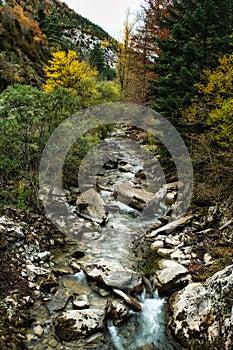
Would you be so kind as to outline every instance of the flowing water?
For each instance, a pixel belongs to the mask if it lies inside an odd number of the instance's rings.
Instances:
[[[158,296],[157,292],[154,292],[151,297],[146,297],[145,292],[142,296],[142,306],[143,308],[141,313],[136,313],[132,312],[132,316],[129,323],[124,326],[124,330],[121,330],[121,327],[117,328],[110,321],[108,324],[108,329],[111,336],[112,342],[116,350],[134,350],[140,347],[147,345],[154,345],[155,349],[160,350],[167,349],[175,349],[168,341],[166,336],[165,319],[165,300]],[[130,332],[130,328],[135,330]],[[127,335],[122,335],[127,332]]]
[[[124,146],[124,140],[117,138],[116,140],[108,139],[100,151],[109,150],[111,157],[110,159],[117,158],[123,169],[108,169],[98,166],[96,172],[93,177],[94,168],[90,177],[91,181],[95,180],[101,188],[100,193],[106,204],[110,209],[109,217],[106,225],[102,227],[88,222],[90,229],[85,231],[80,239],[79,246],[85,248],[85,257],[80,260],[86,261],[102,259],[119,262],[124,266],[135,270],[137,263],[132,247],[132,242],[143,234],[149,228],[152,223],[157,222],[157,216],[147,219],[141,217],[140,212],[114,199],[113,192],[116,185],[120,183],[135,179],[135,174],[138,170],[143,169],[144,163],[144,156],[143,152],[133,149],[126,144]],[[90,345],[82,343],[62,344],[58,342],[55,348],[59,350],[64,349],[132,350],[136,350],[139,347],[153,344],[156,350],[165,350],[175,349],[166,336],[165,315],[166,300],[159,298],[156,291],[148,295],[145,290],[138,298],[140,300],[143,309],[141,313],[130,311],[130,319],[117,327],[109,320],[107,320],[107,327],[103,337],[97,335],[97,339]],[[32,309],[32,314],[35,320],[39,323],[43,323],[47,327],[44,335],[40,340],[32,335],[32,331],[29,331],[30,336],[27,345],[29,349],[41,350],[54,348],[49,342],[51,337],[53,337],[52,330],[50,326],[51,320],[46,307],[46,301],[39,301]],[[58,248],[54,253],[56,262],[67,261],[70,250],[63,252]],[[72,276],[66,276],[66,278],[74,279],[87,286],[87,282],[84,273],[79,273]],[[95,306],[97,297],[96,293],[92,291],[89,296],[90,306]],[[161,210],[164,215],[166,208],[162,206]]]

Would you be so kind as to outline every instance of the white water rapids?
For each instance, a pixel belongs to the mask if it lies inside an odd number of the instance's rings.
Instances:
[[[127,338],[122,335],[118,327],[114,326],[110,320],[108,324],[108,329],[111,336],[112,342],[116,350],[134,350],[142,346],[149,345],[153,345],[155,349],[162,350],[166,348],[166,350],[173,349],[167,341],[165,331],[165,326],[164,322],[165,318],[165,300],[159,297],[157,292],[154,292],[151,298],[146,298],[146,294],[144,291],[141,296],[141,302],[143,310],[139,313],[131,312],[135,315],[132,316],[137,323],[137,327],[134,334],[130,334]]]

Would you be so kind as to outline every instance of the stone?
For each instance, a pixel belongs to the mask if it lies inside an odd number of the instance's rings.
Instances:
[[[57,276],[68,275],[68,274],[72,274],[74,273],[73,269],[69,266],[65,265],[57,265],[52,268],[52,272]]]
[[[214,274],[212,277],[208,278],[204,284],[198,283],[192,283],[188,285],[182,290],[174,294],[170,299],[170,308],[168,326],[177,340],[182,346],[191,350],[202,349],[204,343],[206,348],[211,350],[220,349],[231,349],[233,334],[233,315],[232,302],[229,303],[232,297],[233,281],[233,264]]]
[[[100,286],[95,282],[90,281],[89,284],[90,287],[101,296],[104,297],[108,297],[110,294],[110,292],[104,288]]]
[[[40,286],[42,290],[46,292],[50,292],[51,289],[58,286],[58,279],[54,274],[50,274],[46,277],[41,278],[40,282]]]
[[[77,262],[73,260],[73,261],[70,262],[70,264],[71,268],[75,271],[80,271],[81,267],[80,266],[78,262],[77,264]]]
[[[142,289],[142,279],[137,273],[132,270],[124,268],[121,264],[109,261],[101,260],[97,262],[87,262],[81,263],[82,268],[87,275],[98,282],[102,283],[109,287],[125,290],[132,291],[140,292]]]
[[[14,228],[7,229],[7,235],[15,238],[23,239],[25,236],[23,232],[22,233],[22,228],[18,227],[14,227]]]
[[[176,228],[184,226],[186,224],[191,221],[191,219],[195,216],[193,215],[188,215],[188,216],[180,218],[180,219],[173,221],[169,223],[168,224],[161,227],[147,234],[147,237],[155,237],[160,233],[165,233],[166,231],[169,232],[175,229]]]
[[[158,241],[156,241],[151,244],[150,248],[151,250],[155,250],[155,251],[159,249],[159,248],[163,248],[164,246],[164,241],[160,240]]]
[[[42,327],[40,326],[42,325],[36,325],[33,329],[33,330],[36,336],[37,334],[38,337],[42,337],[42,336],[44,333],[44,331]]]
[[[55,348],[56,347],[58,343],[56,339],[53,338],[48,340],[48,344],[53,348]]]
[[[168,205],[173,205],[171,204],[175,203],[176,198],[177,196],[177,192],[175,191],[173,192],[168,192],[166,195],[165,200],[165,204]]]
[[[71,295],[63,288],[59,288],[58,290],[47,305],[47,307],[50,313],[64,309]]]
[[[92,291],[91,288],[73,279],[64,277],[61,279],[61,283],[64,288],[71,294],[80,295],[90,295]]]
[[[178,263],[172,260],[161,260],[159,263],[159,267],[160,269],[155,275],[153,279],[155,286],[156,284],[160,295],[166,295],[170,294],[175,291],[180,289],[186,285],[191,281],[191,276],[190,276],[188,271],[185,267]]]
[[[183,260],[187,257],[186,256],[182,251],[178,249],[179,250],[175,250],[171,255],[171,259],[182,260]]]
[[[110,318],[113,322],[115,325],[119,325],[121,323],[129,316],[129,311],[127,306],[125,305],[123,300],[119,299],[112,299],[111,302],[110,309],[108,313],[108,318]]]
[[[54,318],[53,321],[54,330],[57,337],[62,341],[66,341],[68,342],[77,340],[81,337],[85,337],[94,333],[104,328],[104,324],[105,312],[99,309],[86,309],[82,310],[70,310],[62,313]]]
[[[41,267],[38,267],[32,264],[27,264],[26,267],[26,269],[28,277],[29,277],[33,280],[36,276],[44,276],[48,274],[48,271],[45,269]]]
[[[208,253],[205,253],[204,256],[204,261],[207,265],[212,259],[212,256]]]
[[[159,248],[161,249],[158,249],[157,253],[160,257],[165,258],[169,258],[170,256],[174,251],[173,249],[163,248]]]
[[[181,244],[182,243],[178,240],[173,238],[167,237],[165,240],[165,245],[173,247],[175,247]]]
[[[100,224],[101,224],[106,221],[107,215],[105,209],[105,203],[101,197],[98,192],[97,193],[94,189],[90,189],[81,194],[81,195],[77,200],[76,205],[78,210],[82,216]]]
[[[125,183],[122,183],[116,186],[114,194],[118,201],[119,201],[130,206],[135,209],[142,211],[148,204],[151,201],[155,198],[155,194],[152,193],[145,190],[141,188],[136,187],[133,183],[129,182]]]
[[[142,307],[140,303],[134,298],[130,296],[129,296],[125,293],[120,290],[116,289],[113,289],[113,292],[122,298],[133,310],[137,312],[141,312],[142,311]]]
[[[79,309],[84,309],[89,307],[89,303],[88,298],[86,295],[78,295],[73,298],[73,304],[74,308]]]
[[[41,260],[45,261],[50,259],[51,255],[52,254],[48,251],[43,251],[45,252],[38,253],[38,258]]]

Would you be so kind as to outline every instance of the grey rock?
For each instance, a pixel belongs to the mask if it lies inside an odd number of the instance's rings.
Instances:
[[[174,251],[173,249],[163,248],[159,248],[161,249],[158,249],[157,253],[160,257],[165,258],[169,258],[170,256]]]
[[[57,265],[52,268],[52,272],[57,276],[67,275],[68,274],[72,274],[74,273],[73,269],[69,266],[65,265]]]
[[[150,248],[152,249],[150,250],[156,251],[160,248],[163,248],[164,246],[164,241],[160,240],[158,240],[152,243]]]
[[[77,200],[76,204],[77,208],[82,216],[100,224],[101,224],[106,220],[107,216],[105,209],[105,203],[101,197],[98,192],[97,193],[94,189],[90,189],[81,194],[81,195]]]
[[[177,194],[177,192],[175,191],[171,192],[168,192],[166,195],[165,199],[165,203],[166,205],[170,205],[174,203],[175,203],[176,198]]]
[[[171,255],[171,259],[182,260],[183,260],[187,257],[186,256],[181,250],[178,249],[174,251]]]
[[[117,185],[114,194],[118,201],[122,202],[134,208],[135,209],[142,211],[148,204],[151,201],[155,198],[154,194],[145,190],[141,188],[136,187],[133,183],[129,182],[125,183],[124,183]]]
[[[55,311],[59,311],[65,308],[66,305],[71,295],[63,288],[59,288],[58,290],[47,305],[47,307],[50,312],[51,313]]]
[[[26,269],[28,277],[32,279],[32,280],[37,276],[44,276],[48,274],[48,271],[46,269],[39,267],[36,266],[32,264],[27,264],[26,267]]]
[[[233,313],[232,302],[233,274],[233,264],[216,273],[203,284],[199,283],[192,283],[186,286],[183,290],[176,293],[170,298],[170,312],[169,327],[181,345],[187,347],[191,350],[203,348],[204,343],[206,348],[211,350],[220,349],[225,349],[230,350],[232,345],[233,335]]]
[[[107,289],[100,286],[95,282],[90,281],[89,284],[90,287],[101,296],[104,297],[108,297],[110,294],[109,290],[107,290]]]
[[[62,313],[56,317],[55,317],[53,321],[54,329],[56,336],[62,341],[66,341],[68,342],[76,340],[81,337],[85,337],[94,333],[104,328],[104,324],[105,312],[99,309],[86,309],[84,310],[70,310]]]
[[[38,258],[41,260],[45,261],[50,259],[51,255],[52,254],[48,251],[43,251],[45,252],[38,253]]]
[[[112,299],[111,302],[110,309],[108,312],[108,318],[110,318],[116,326],[117,325],[121,323],[129,316],[129,312],[128,308],[125,304],[123,300],[119,299]]]
[[[160,270],[157,272],[153,278],[154,283],[157,287],[159,291],[160,294],[164,295],[169,294],[175,291],[180,289],[186,285],[191,281],[191,276],[190,276],[188,271],[185,267],[178,263],[172,260],[161,260],[159,263]]]
[[[142,279],[137,273],[132,270],[124,268],[123,266],[118,263],[102,260],[97,261],[99,262],[87,263],[81,263],[82,268],[87,275],[98,282],[100,282],[110,287],[124,290],[135,291],[140,291],[142,288]]]
[[[113,292],[122,298],[133,310],[137,312],[141,312],[142,311],[142,307],[140,303],[134,298],[128,295],[122,291],[117,289],[113,289]]]
[[[92,291],[91,288],[73,279],[64,277],[61,279],[61,283],[64,288],[71,294],[78,295],[90,295]]]
[[[167,230],[168,232],[173,230],[176,228],[183,226],[187,223],[191,221],[191,219],[195,216],[193,215],[188,215],[188,216],[180,218],[180,219],[173,221],[164,226],[161,227],[147,234],[147,237],[155,237],[160,233],[165,233]]]
[[[178,240],[173,238],[167,237],[165,240],[165,244],[168,246],[175,247],[179,245],[180,245],[181,242]]]
[[[78,295],[73,298],[73,304],[74,308],[80,309],[84,309],[89,307],[89,303],[88,298],[86,295]]]
[[[44,331],[42,327],[40,326],[42,325],[36,325],[33,329],[33,330],[36,336],[37,334],[38,337],[42,337],[42,336],[44,333]]]

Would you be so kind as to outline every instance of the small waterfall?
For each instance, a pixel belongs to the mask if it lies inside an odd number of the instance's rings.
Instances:
[[[118,333],[118,329],[113,325],[112,321],[108,320],[108,329],[111,336],[112,342],[116,350],[126,350],[122,344],[122,341]]]
[[[129,323],[136,323],[134,334],[131,334],[129,338],[127,338],[121,334],[122,332],[121,328],[116,327],[111,323],[109,321],[108,328],[109,332],[111,336],[112,342],[116,350],[134,350],[142,346],[153,344],[157,350],[161,350],[165,349],[168,350],[173,349],[166,339],[165,325],[164,322],[165,316],[165,312],[164,308],[165,300],[159,297],[157,292],[154,292],[150,298],[147,299],[145,289],[140,296],[140,298],[143,309],[141,313],[131,312],[132,316]],[[129,326],[129,330],[133,328],[126,324],[125,327]]]
[[[132,350],[136,347],[142,346],[148,344],[153,344],[156,348],[160,349],[160,346],[164,345],[166,341],[164,319],[164,299],[159,298],[158,293],[154,292],[152,298],[145,298],[143,304],[142,302],[143,309],[139,317],[139,328],[134,340],[134,345],[133,343],[131,348],[130,346],[128,350]]]

